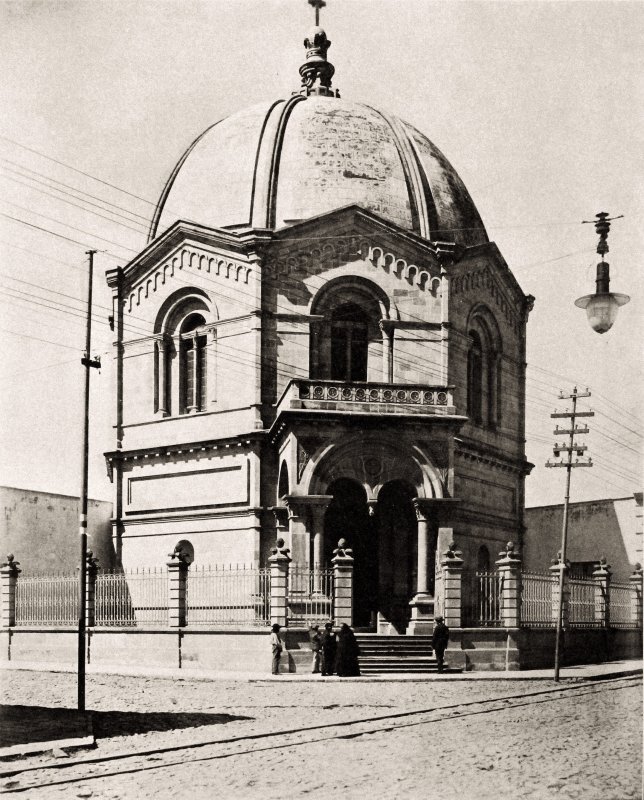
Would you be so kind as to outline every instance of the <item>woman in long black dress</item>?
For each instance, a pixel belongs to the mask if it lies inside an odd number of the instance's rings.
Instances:
[[[335,666],[336,674],[341,677],[360,676],[358,657],[360,650],[355,635],[349,626],[345,623],[341,627],[338,637],[338,641]]]

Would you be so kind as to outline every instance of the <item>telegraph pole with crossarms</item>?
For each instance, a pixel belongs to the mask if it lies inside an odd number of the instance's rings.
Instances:
[[[560,649],[563,609],[563,593],[564,571],[566,567],[566,554],[571,472],[574,467],[593,467],[591,458],[581,462],[578,456],[583,456],[587,449],[586,445],[575,442],[574,437],[581,434],[586,434],[590,431],[586,425],[580,426],[575,425],[577,418],[594,416],[594,411],[577,411],[577,399],[591,396],[590,391],[579,392],[576,386],[571,394],[559,393],[559,400],[572,399],[572,411],[554,412],[549,416],[556,419],[570,419],[570,426],[566,428],[559,428],[558,422],[554,431],[554,435],[569,435],[569,443],[555,444],[553,451],[555,457],[559,457],[563,451],[567,453],[567,459],[555,462],[547,461],[545,466],[549,468],[559,467],[566,469],[566,488],[563,515],[561,549],[559,556],[559,598],[556,631],[555,650],[554,681],[559,682],[560,656]],[[573,461],[573,453],[578,457]]]

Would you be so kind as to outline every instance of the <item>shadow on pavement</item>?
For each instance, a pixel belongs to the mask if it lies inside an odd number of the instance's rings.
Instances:
[[[97,738],[124,736],[159,731],[165,731],[225,724],[240,720],[250,720],[254,718],[221,713],[185,712],[139,712],[117,711],[90,711],[83,713],[74,709],[38,706],[0,705],[0,748],[43,742],[54,742],[79,738],[92,734]]]
[[[92,715],[94,735],[97,739],[118,736],[126,736],[157,731],[165,731],[206,726],[227,724],[231,722],[245,720],[252,720],[252,717],[218,713],[188,712],[159,712],[93,711]]]

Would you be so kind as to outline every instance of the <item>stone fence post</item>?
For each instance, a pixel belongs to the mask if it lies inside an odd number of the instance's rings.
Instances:
[[[499,553],[499,558],[496,562],[500,579],[500,613],[503,627],[519,627],[521,618],[521,558],[512,541],[507,543],[506,548]]]
[[[595,623],[602,627],[608,627],[610,623],[610,586],[611,572],[605,558],[601,558],[594,570],[592,576],[595,585]]]
[[[642,627],[642,599],[643,575],[642,566],[637,562],[634,572],[629,578],[629,582],[631,589],[631,622],[638,627]]]
[[[94,557],[91,549],[86,556],[86,627],[94,627],[96,623],[95,605],[96,585],[98,570],[98,558]]]
[[[178,548],[169,555],[170,559],[167,563],[168,571],[168,625],[173,628],[186,626],[187,607],[186,598],[186,587],[189,564],[189,555]]]
[[[560,574],[563,573],[562,619],[562,627],[567,627],[569,620],[569,599],[570,595],[569,580],[569,567],[568,563],[561,560],[561,555],[559,554],[557,560],[553,561],[550,570],[553,582],[552,593],[552,621],[556,625],[558,620],[559,606],[559,598]]]
[[[354,561],[351,548],[348,548],[346,540],[342,538],[338,542],[338,546],[333,552],[333,557],[331,561],[333,568],[334,594],[334,606],[333,610],[335,626],[345,623],[350,626],[353,622],[353,569]]]
[[[455,544],[451,542],[441,559],[443,590],[442,615],[447,628],[460,628],[462,611],[462,581],[463,561],[461,552],[457,550]]]
[[[285,547],[284,539],[278,538],[269,558],[271,580],[270,595],[270,615],[272,624],[278,623],[282,628],[288,624],[288,599],[289,565],[291,561],[289,554],[290,550]]]
[[[1,623],[2,627],[11,627],[15,625],[15,597],[17,580],[20,573],[19,562],[15,561],[13,554],[9,554],[0,568],[0,603]]]

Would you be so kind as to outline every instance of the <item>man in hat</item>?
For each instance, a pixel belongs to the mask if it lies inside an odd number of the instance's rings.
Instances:
[[[272,651],[272,674],[276,675],[279,674],[279,667],[282,650],[283,649],[281,640],[279,636],[280,626],[278,623],[273,624],[271,629],[270,640]]]
[[[449,629],[444,623],[442,615],[436,616],[432,638],[432,647],[435,654],[439,673],[443,673],[444,663],[444,655],[449,639]]]

